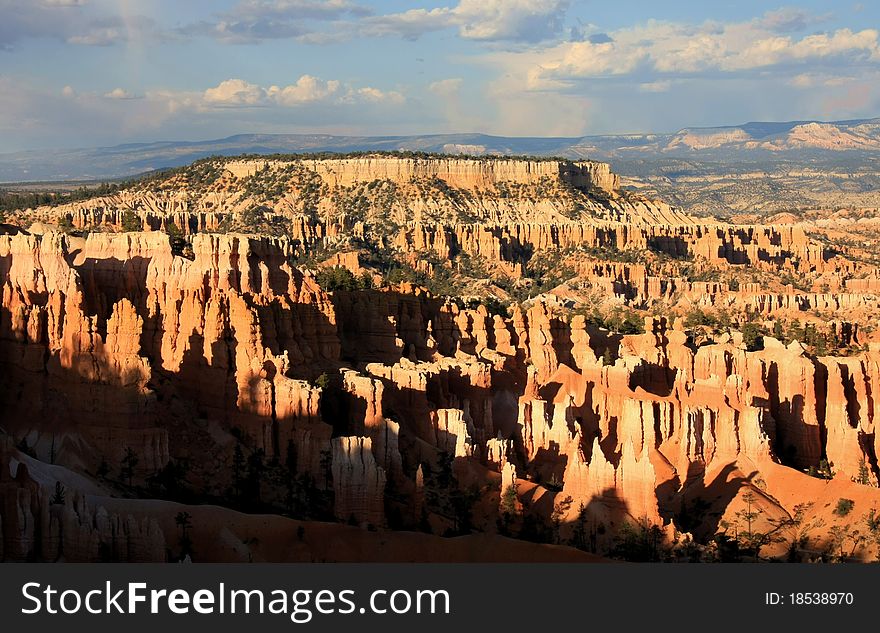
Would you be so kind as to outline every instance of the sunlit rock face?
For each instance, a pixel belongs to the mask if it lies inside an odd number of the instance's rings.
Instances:
[[[342,560],[351,553],[329,551],[299,534],[327,521],[408,543],[403,533],[515,535],[536,524],[546,526],[544,539],[608,554],[622,525],[643,520],[671,539],[686,531],[706,541],[738,511],[744,494],[752,491],[768,517],[787,517],[797,505],[828,495],[851,496],[866,512],[877,496],[876,394],[880,393],[880,348],[846,315],[870,316],[877,307],[876,278],[814,242],[798,227],[742,226],[697,220],[664,205],[620,193],[617,180],[603,164],[548,161],[362,158],[289,162],[231,161],[199,195],[180,195],[186,187],[132,191],[45,211],[94,231],[79,237],[48,228],[0,235],[0,429],[0,556],[6,560],[166,560],[180,553],[182,507],[194,516],[195,559]],[[360,244],[376,238],[374,197],[361,218],[334,214],[345,191],[386,191],[388,181],[409,194],[388,198],[387,216],[398,223],[380,236],[383,249],[426,275],[463,275],[462,252],[486,265],[488,278],[527,278],[531,257],[562,252],[573,278],[502,311],[478,300],[476,279],[459,296],[443,297],[407,280],[386,280]],[[717,333],[682,319],[683,307],[748,315],[751,320],[826,311],[848,346],[846,355],[772,337],[766,328],[748,340],[737,324]],[[240,186],[272,174],[294,183],[264,213],[288,219],[289,234],[273,237],[213,231],[252,207]],[[761,283],[658,275],[654,260],[636,261],[620,254],[655,253],[665,266],[701,265],[787,276],[810,275],[842,291],[770,288]],[[589,310],[604,303],[643,311],[629,332],[600,327]],[[395,549],[400,558],[452,560],[466,555],[437,538],[422,550]],[[321,287],[321,272],[342,267],[369,281],[353,287]],[[291,530],[289,520],[296,547],[274,543],[271,530]],[[185,251],[161,230],[184,226]],[[320,249],[352,235],[361,241],[331,253]],[[257,530],[239,511],[273,517]],[[148,231],[116,232],[134,216]],[[831,467],[832,483],[804,473]],[[302,210],[307,192],[314,192],[315,208]],[[468,196],[443,192],[439,181]],[[669,315],[650,312],[660,301]],[[576,213],[569,204],[586,195]]]

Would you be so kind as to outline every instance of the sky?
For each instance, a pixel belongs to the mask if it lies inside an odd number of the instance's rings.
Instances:
[[[829,120],[880,117],[880,1],[810,0],[793,3],[664,0],[453,0],[404,2],[399,0],[0,0],[0,152],[171,140],[203,140],[243,133],[295,133],[381,135],[477,132],[509,136],[577,136],[613,133],[670,132],[686,127],[732,125],[750,121]]]

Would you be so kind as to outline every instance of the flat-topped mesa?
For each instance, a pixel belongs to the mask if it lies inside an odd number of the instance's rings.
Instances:
[[[296,162],[303,167],[318,174],[327,186],[349,186],[380,180],[389,180],[396,183],[405,183],[414,179],[439,178],[450,186],[465,189],[492,187],[500,182],[512,182],[522,184],[537,184],[547,179],[575,187],[596,188],[611,194],[619,189],[619,177],[612,173],[608,164],[592,161],[581,161],[493,158],[411,158],[376,155],[353,158],[303,159]],[[290,161],[255,160],[229,161],[224,167],[238,179],[247,178],[266,168],[273,170],[290,164]]]
[[[489,157],[415,157],[377,154],[351,157],[288,156],[279,158],[211,159],[131,184],[125,189],[91,199],[26,211],[26,218],[81,230],[145,230],[189,234],[204,232],[250,231],[277,234],[286,233],[307,247],[322,238],[355,235],[363,224],[383,234],[397,226],[414,222],[435,225],[498,225],[533,223],[556,226],[619,223],[637,225],[695,225],[696,219],[669,205],[620,189],[620,179],[606,163],[557,159]]]

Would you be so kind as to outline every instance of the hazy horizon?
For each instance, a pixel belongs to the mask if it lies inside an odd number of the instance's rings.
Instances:
[[[117,143],[102,145],[62,145],[50,147],[38,147],[15,150],[0,150],[0,155],[55,150],[71,151],[77,150],[110,148],[127,145],[143,145],[185,143],[201,144],[225,140],[237,137],[258,136],[320,136],[379,138],[411,137],[480,136],[517,139],[576,139],[594,136],[603,136],[618,137],[648,135],[670,135],[685,129],[713,129],[734,128],[757,124],[786,124],[812,122],[829,123],[845,123],[851,121],[880,119],[880,115],[841,120],[802,119],[792,120],[762,121],[747,121],[735,123],[721,123],[716,125],[686,126],[674,129],[633,130],[571,136],[509,135],[491,134],[479,131],[469,132],[456,131],[444,132],[427,132],[416,134],[374,134],[352,135],[305,131],[291,132],[277,132],[231,131],[218,136],[208,137],[203,136],[187,138],[161,137],[136,141],[124,141]]]

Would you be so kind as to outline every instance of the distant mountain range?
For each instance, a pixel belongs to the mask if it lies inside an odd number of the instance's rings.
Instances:
[[[458,134],[369,137],[291,134],[242,134],[216,140],[189,142],[166,141],[69,150],[43,150],[0,154],[0,182],[49,181],[82,181],[123,178],[158,169],[180,166],[210,155],[225,155],[314,152],[346,152],[376,150],[407,150],[456,154],[549,155],[580,159],[589,158],[611,162],[621,173],[644,174],[652,164],[680,160],[732,161],[761,162],[850,159],[880,153],[880,118],[831,122],[806,121],[749,123],[737,126],[710,128],[686,128],[674,133],[607,135],[572,138],[502,137],[479,134]]]

